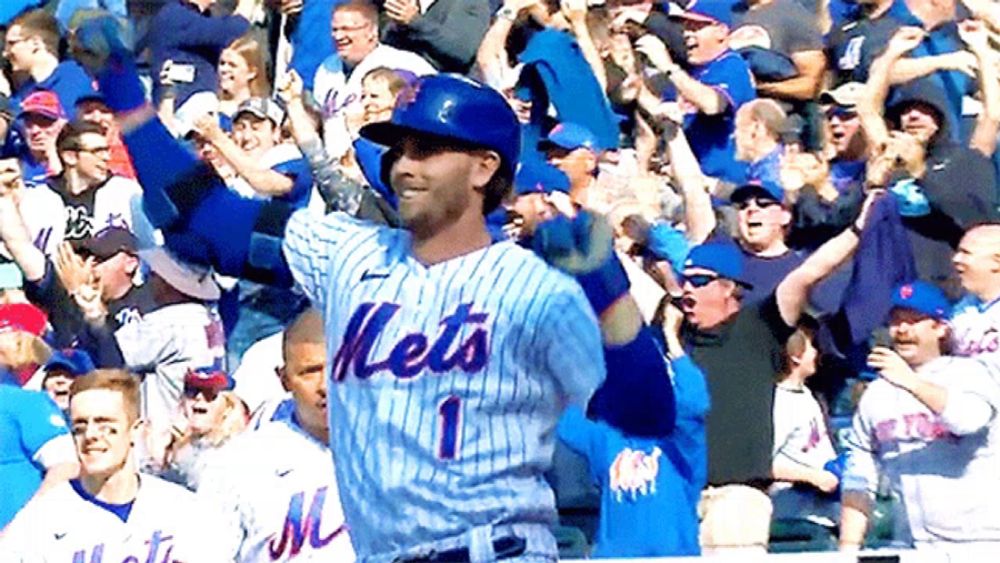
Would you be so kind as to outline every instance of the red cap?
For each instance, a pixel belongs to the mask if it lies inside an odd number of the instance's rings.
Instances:
[[[33,113],[38,114],[54,119],[66,119],[65,113],[57,95],[51,91],[39,90],[26,97],[21,103],[21,116]]]
[[[47,316],[44,311],[33,305],[25,303],[0,304],[0,333],[14,331],[27,332],[35,336],[41,336],[45,331],[47,324]]]
[[[211,390],[218,392],[234,389],[234,380],[225,371],[213,369],[191,369],[189,368],[185,376],[184,385],[187,388]]]

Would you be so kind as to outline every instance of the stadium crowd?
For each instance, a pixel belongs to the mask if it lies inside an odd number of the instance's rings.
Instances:
[[[334,350],[327,350],[320,314],[302,291],[259,275],[223,276],[226,253],[192,242],[163,218],[188,204],[157,200],[167,182],[195,186],[219,178],[240,199],[315,214],[338,212],[392,227],[407,225],[383,164],[393,151],[361,132],[412,100],[430,75],[464,74],[502,94],[521,123],[521,149],[510,195],[486,219],[492,237],[540,249],[553,221],[585,212],[607,223],[636,308],[652,332],[672,387],[670,428],[624,429],[593,409],[569,406],[547,440],[555,451],[546,475],[558,511],[546,516],[564,557],[624,557],[908,547],[967,552],[967,561],[1000,551],[1000,155],[1000,4],[991,0],[150,0],[3,0],[0,134],[0,561],[49,561],[69,533],[68,561],[100,561],[101,554],[76,550],[89,534],[129,544],[129,522],[174,518],[177,538],[143,537],[121,554],[142,558],[195,561],[352,560],[355,556],[335,477],[325,399]],[[94,45],[115,51],[117,37],[136,58],[117,61],[143,80],[110,88]],[[139,99],[165,128],[159,145],[133,143]],[[179,147],[204,165],[178,181],[147,167],[174,158]],[[296,484],[270,487],[271,477],[295,471]],[[134,502],[140,482],[160,504]],[[636,404],[652,390],[633,388]]]

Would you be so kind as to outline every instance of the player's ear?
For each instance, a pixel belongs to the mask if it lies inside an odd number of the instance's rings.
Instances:
[[[129,436],[131,445],[135,447],[139,444],[144,444],[146,429],[146,422],[143,418],[138,418],[129,426]]]
[[[286,366],[275,367],[275,371],[284,390],[286,391],[290,391],[287,379],[288,379]]]
[[[482,191],[490,182],[499,170],[501,163],[500,155],[494,151],[485,150],[477,153],[478,157],[474,162],[470,175],[470,179],[474,188],[478,191]]]

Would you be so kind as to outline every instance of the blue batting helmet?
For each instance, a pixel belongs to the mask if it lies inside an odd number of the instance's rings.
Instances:
[[[468,78],[452,74],[440,74],[420,78],[411,88],[404,89],[399,95],[390,121],[370,124],[360,129],[361,136],[379,144],[392,146],[407,134],[428,135],[475,147],[488,149],[497,152],[501,159],[501,175],[509,181],[513,179],[520,152],[520,126],[515,114],[501,94],[493,89]],[[387,176],[389,162],[384,162],[382,175]]]

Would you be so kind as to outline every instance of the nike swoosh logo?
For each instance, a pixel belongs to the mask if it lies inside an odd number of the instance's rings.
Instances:
[[[58,532],[54,534],[56,540],[60,540],[64,538],[67,534],[67,532]]]
[[[283,477],[289,474],[294,470],[292,469],[286,469],[282,470],[278,470],[275,474],[279,477]]]
[[[370,280],[381,279],[386,279],[391,275],[387,272],[374,272],[370,270],[366,270],[361,277],[362,282]]]

